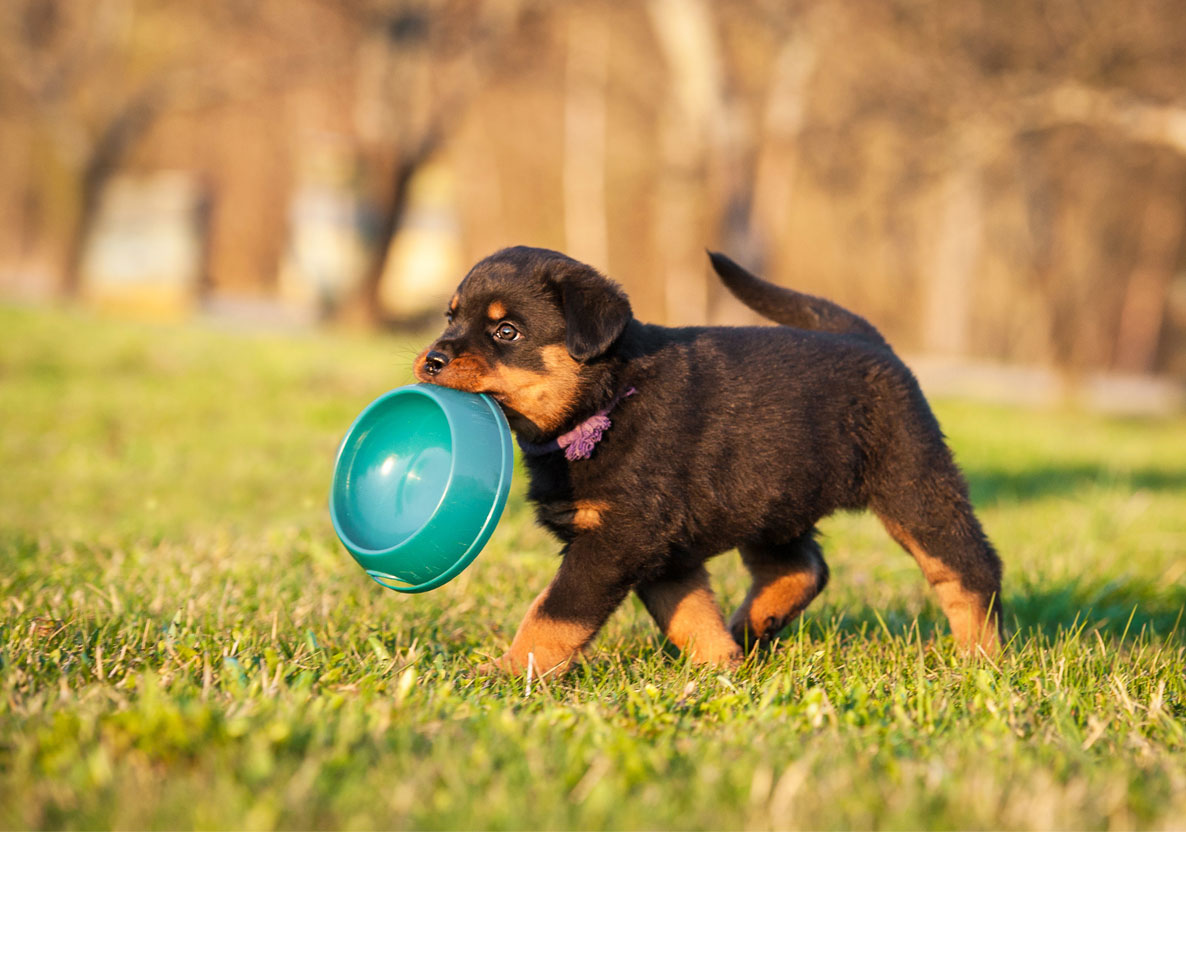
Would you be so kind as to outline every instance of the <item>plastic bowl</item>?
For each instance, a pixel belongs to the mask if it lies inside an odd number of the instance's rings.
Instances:
[[[332,479],[329,506],[334,529],[348,551],[376,582],[406,594],[431,590],[453,579],[477,556],[493,532],[504,508],[512,479],[513,451],[509,427],[500,409],[490,397],[421,383],[401,387],[382,395],[365,408],[349,428],[339,448]]]

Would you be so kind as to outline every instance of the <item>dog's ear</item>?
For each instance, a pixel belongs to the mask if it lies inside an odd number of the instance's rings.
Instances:
[[[550,280],[555,290],[560,308],[565,318],[567,331],[566,343],[568,351],[575,360],[584,363],[600,356],[610,349],[633,317],[632,308],[628,299],[619,286],[592,268],[574,260],[565,259],[550,266]]]

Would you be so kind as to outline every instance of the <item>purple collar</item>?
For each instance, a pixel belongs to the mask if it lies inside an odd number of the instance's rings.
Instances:
[[[616,396],[607,406],[576,426],[571,430],[550,441],[536,444],[519,438],[519,445],[525,456],[534,457],[562,450],[568,462],[591,457],[595,447],[612,423],[608,415],[621,401],[637,393],[636,388],[629,387]]]

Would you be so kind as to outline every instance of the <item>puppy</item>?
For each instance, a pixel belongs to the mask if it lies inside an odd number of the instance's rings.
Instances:
[[[709,253],[716,273],[740,301],[782,327],[671,328],[638,322],[622,289],[597,271],[556,251],[513,246],[475,264],[452,297],[443,335],[417,357],[414,374],[423,382],[488,394],[500,404],[521,445],[539,522],[561,540],[565,552],[557,575],[532,604],[499,668],[524,671],[531,655],[539,675],[566,670],[629,592],[634,589],[666,637],[696,662],[732,666],[747,646],[773,638],[825,587],[829,572],[814,532],[818,520],[839,509],[870,509],[917,562],[934,588],[961,651],[993,653],[999,646],[1001,564],[972,510],[966,484],[914,377],[872,325],[834,304],[757,279],[723,255]],[[705,561],[735,547],[753,578],[748,594],[727,626],[710,588]]]

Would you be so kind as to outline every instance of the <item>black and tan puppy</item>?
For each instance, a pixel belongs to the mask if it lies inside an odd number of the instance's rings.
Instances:
[[[445,332],[416,361],[415,374],[422,381],[491,395],[501,405],[523,448],[538,519],[564,543],[564,558],[556,577],[534,601],[499,667],[525,670],[531,653],[538,673],[564,670],[633,589],[667,637],[696,661],[727,664],[740,660],[744,645],[773,637],[823,589],[829,573],[813,530],[818,520],[839,509],[870,508],[918,563],[936,592],[962,650],[994,652],[1000,640],[1000,563],[971,508],[964,481],[913,375],[871,324],[833,304],[761,281],[722,255],[711,254],[714,269],[739,300],[783,327],[671,328],[640,323],[618,286],[588,266],[554,251],[519,247],[501,250],[472,267],[450,302]],[[727,626],[711,591],[705,561],[736,547],[752,575],[753,586]]]

